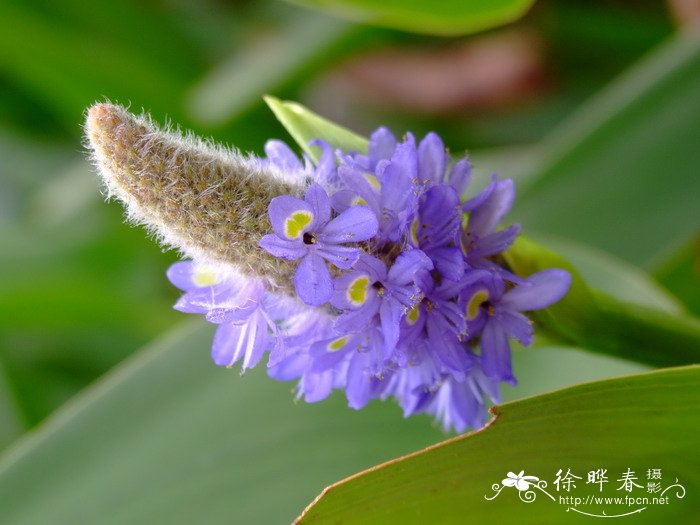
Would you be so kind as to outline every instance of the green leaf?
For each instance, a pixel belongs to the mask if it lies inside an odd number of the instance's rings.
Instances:
[[[648,274],[642,270],[601,250],[572,241],[550,236],[537,236],[536,239],[544,245],[565,257],[576,269],[590,287],[599,290],[605,290],[606,294],[623,301],[650,307],[672,314],[679,314],[684,312],[684,306],[676,297],[658,283]]]
[[[700,132],[700,37],[680,34],[643,61],[583,107],[542,145],[543,154],[523,179],[532,183],[520,187],[512,215],[525,229],[569,238],[601,248],[638,266],[647,267],[679,245],[700,228],[700,216],[697,212],[697,197],[700,193],[700,179],[697,175],[700,153],[696,139]]]
[[[301,148],[317,163],[320,158],[320,148],[310,146],[309,142],[315,139],[322,139],[330,144],[334,148],[341,148],[347,151],[366,152],[368,145],[368,141],[355,133],[329,121],[309,110],[300,104],[289,101],[283,101],[271,96],[265,96],[264,99],[277,118]]]
[[[630,467],[644,486],[647,469],[662,469],[663,488],[673,484],[676,477],[686,490],[684,499],[679,499],[671,491],[668,505],[652,505],[634,517],[634,523],[652,524],[664,522],[683,524],[695,523],[700,509],[696,495],[700,489],[700,455],[697,444],[700,421],[697,414],[700,409],[700,366],[666,370],[586,384],[495,407],[496,418],[483,430],[453,439],[420,452],[379,466],[327,488],[298,521],[300,525],[323,523],[402,525],[417,523],[511,523],[516,515],[518,524],[583,523],[582,518],[559,501],[559,496],[601,495],[597,486],[586,485],[587,472],[606,467],[609,483],[602,489],[605,496],[648,496],[644,488],[633,493],[616,491],[621,474]],[[527,505],[519,498],[517,489],[507,487],[492,501],[485,499],[495,494],[492,484],[500,484],[509,472],[521,472],[548,481],[547,489],[556,501],[536,490],[536,500]],[[558,492],[553,482],[559,469],[568,470],[581,477],[572,493]],[[584,511],[612,514],[629,512],[644,505],[628,506],[579,506]]]
[[[689,316],[669,313],[657,309],[621,301],[601,292],[591,290],[573,266],[561,256],[521,236],[504,255],[508,264],[518,275],[525,276],[547,268],[563,268],[570,272],[572,279],[571,288],[565,297],[551,307],[531,313],[531,317],[548,336],[558,337],[563,343],[656,366],[669,366],[700,362],[700,320]]]
[[[294,403],[290,383],[280,383],[266,377],[264,365],[240,377],[237,371],[215,367],[207,355],[212,335],[211,326],[200,321],[184,326],[116,370],[63,407],[40,428],[0,456],[0,504],[3,525],[50,523],[54,525],[167,523],[177,524],[289,523],[309,499],[329,482],[395,456],[423,447],[440,438],[441,432],[429,425],[427,417],[402,421],[401,410],[392,403],[373,403],[358,413],[346,407],[344,396],[337,394],[320,404]]]
[[[327,10],[351,20],[413,32],[441,35],[456,35],[470,33],[501,25],[515,20],[524,14],[532,4],[534,0],[447,0],[436,2],[425,0],[290,0],[294,3]]]
[[[696,315],[700,315],[700,234],[696,234],[671,257],[656,269],[654,274],[659,281],[681,299],[690,312]]]

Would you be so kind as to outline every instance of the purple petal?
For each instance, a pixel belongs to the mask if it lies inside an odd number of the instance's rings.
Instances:
[[[375,281],[367,272],[358,271],[354,271],[341,276],[334,281],[334,292],[330,301],[333,306],[340,309],[356,309],[362,306],[372,297],[376,296],[376,291],[372,285]],[[348,298],[348,289],[352,287],[354,298]]]
[[[314,373],[306,372],[303,377],[299,387],[300,394],[304,396],[305,401],[311,403],[321,401],[328,397],[332,391],[333,385],[333,374],[331,370],[323,373]]]
[[[532,324],[528,318],[519,312],[505,311],[501,311],[498,315],[498,322],[506,333],[511,337],[515,339],[524,346],[529,346],[532,341],[533,328]]]
[[[377,218],[373,211],[365,206],[352,206],[328,223],[318,237],[321,242],[335,244],[350,242],[358,242],[367,240],[376,235],[378,228],[378,223]]]
[[[515,380],[512,372],[511,361],[511,353],[506,332],[491,318],[484,326],[481,336],[481,351],[482,368],[485,374],[489,377],[514,384]]]
[[[373,319],[380,307],[381,301],[375,296],[368,300],[365,305],[356,310],[347,311],[341,315],[336,319],[335,326],[336,331],[342,333],[352,333],[361,331],[367,327]]]
[[[481,237],[493,232],[504,216],[510,209],[513,203],[515,194],[513,181],[510,178],[502,181],[497,182],[495,187],[486,200],[479,206],[471,212],[468,224],[468,229]]]
[[[337,174],[336,165],[333,150],[327,142],[320,140],[312,140],[309,144],[313,146],[319,146],[322,150],[322,155],[314,172],[314,176],[317,182],[321,184],[322,187],[333,187],[337,185],[339,181]]]
[[[487,257],[498,254],[506,250],[514,241],[520,231],[520,227],[517,223],[507,228],[490,234],[478,240],[473,248],[467,254],[470,259],[478,259]]]
[[[310,205],[315,215],[313,220],[308,229],[311,231],[316,231],[325,225],[330,218],[331,211],[330,204],[330,200],[324,189],[319,184],[314,183],[306,191],[304,200]]]
[[[198,288],[193,279],[194,269],[194,263],[191,261],[181,261],[173,264],[169,267],[166,273],[167,277],[172,284],[183,291],[187,291]]]
[[[350,190],[345,189],[335,192],[331,197],[331,206],[336,212],[341,213],[357,203],[356,200],[361,198],[354,192]]]
[[[454,188],[444,185],[432,186],[426,194],[424,203],[420,206],[420,221],[423,225],[419,240],[421,246],[434,246],[445,245],[455,241],[456,235],[460,228],[461,220],[461,213],[458,207],[459,198]]]
[[[463,276],[466,266],[461,250],[456,247],[442,247],[429,250],[429,255],[435,266],[435,269],[444,277],[452,281],[459,281]]]
[[[268,252],[273,256],[289,260],[296,260],[302,257],[308,253],[308,249],[306,245],[299,240],[294,241],[281,238],[275,234],[269,234],[262,237],[259,242],[259,246]]]
[[[447,163],[447,157],[444,144],[441,138],[433,132],[429,132],[420,143],[418,147],[418,172],[421,182],[425,182],[429,181],[437,184],[442,183],[444,176]]]
[[[396,148],[397,142],[393,134],[386,128],[380,127],[372,133],[369,143],[370,170],[375,168],[379,161],[390,159]]]
[[[384,338],[384,343],[385,357],[389,358],[396,347],[399,339],[401,318],[404,316],[404,306],[400,303],[389,296],[383,300],[379,311],[380,315],[381,327]]]
[[[382,207],[397,212],[406,211],[410,212],[411,201],[416,201],[414,189],[417,179],[417,154],[414,142],[408,141],[399,145],[391,159],[379,177],[382,185],[381,200]]]
[[[453,165],[448,177],[448,183],[453,187],[454,187],[460,197],[464,194],[471,180],[471,164],[468,158],[465,157]]]
[[[381,188],[379,181],[375,175],[368,173],[356,168],[347,166],[340,166],[338,169],[338,175],[342,182],[353,192],[360,196],[367,204],[370,208],[379,210],[379,191]]]
[[[410,249],[400,254],[395,261],[388,273],[388,279],[393,283],[400,285],[412,284],[416,273],[422,271],[428,271],[433,269],[433,264],[429,257],[421,250],[417,249]]]
[[[334,245],[326,245],[318,246],[315,253],[324,258],[338,268],[347,270],[353,267],[358,260],[360,255],[360,251],[358,248],[354,248],[338,245]]]
[[[470,199],[466,201],[462,204],[462,210],[465,212],[470,212],[483,204],[489,197],[494,190],[498,181],[496,175],[493,175],[490,183],[478,194]]]
[[[304,233],[310,229],[313,221],[315,220],[315,213],[310,204],[295,197],[287,195],[282,195],[272,199],[269,205],[268,210],[270,221],[275,232],[280,238],[291,240],[301,239]]]
[[[331,297],[333,292],[333,282],[329,271],[323,259],[318,254],[310,253],[303,258],[296,271],[294,277],[295,289],[300,299],[309,306],[320,306],[327,302]]]
[[[535,310],[547,307],[561,299],[567,292],[571,283],[571,277],[568,271],[557,269],[549,269],[534,274],[528,277],[525,283],[517,286],[504,294],[500,304],[510,309],[521,311]]]
[[[214,337],[211,356],[215,363],[220,366],[231,366],[242,359],[242,369],[254,367],[260,359],[266,348],[268,340],[267,326],[262,316],[254,316],[250,321],[240,324],[226,324],[220,325]]]
[[[266,141],[264,148],[267,157],[274,166],[283,171],[290,171],[303,170],[303,165],[295,153],[291,150],[287,144],[279,140],[273,140],[275,139]]]

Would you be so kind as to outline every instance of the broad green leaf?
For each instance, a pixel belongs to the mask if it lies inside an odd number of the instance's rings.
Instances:
[[[439,2],[433,2],[426,0],[290,0],[294,3],[327,10],[352,20],[413,32],[441,35],[454,35],[470,33],[490,28],[510,22],[522,16],[532,5],[533,0],[446,0]]]
[[[700,362],[700,320],[686,315],[667,313],[658,309],[621,301],[589,287],[575,268],[563,257],[521,236],[504,255],[508,264],[518,275],[525,276],[547,268],[564,268],[572,274],[572,284],[566,296],[551,307],[531,313],[531,317],[548,336],[559,337],[563,343],[656,366],[669,366]]]
[[[656,269],[654,274],[659,281],[681,299],[691,313],[700,316],[700,234],[696,234],[671,257]]]
[[[645,489],[647,469],[661,469],[663,488],[672,485],[677,480],[685,489],[684,498],[678,498],[672,489],[668,505],[651,505],[633,517],[634,523],[647,524],[664,523],[695,524],[700,508],[697,494],[700,489],[700,456],[697,445],[700,420],[696,415],[700,409],[700,367],[692,366],[585,384],[495,407],[496,418],[485,429],[450,440],[425,450],[376,467],[327,488],[298,521],[299,525],[323,523],[402,525],[425,523],[458,524],[511,523],[515,518],[519,524],[580,523],[589,518],[567,510],[575,505],[560,502],[559,496],[601,495],[597,486],[586,485],[588,471],[607,468],[608,483],[602,493],[609,496],[650,496]],[[534,490],[535,500],[528,504],[519,498],[517,488],[507,486],[491,501],[485,498],[493,496],[509,472],[522,472],[548,482],[546,489],[553,497],[554,501],[538,490]],[[560,468],[581,477],[571,492],[558,492],[553,482]],[[611,514],[631,512],[645,505],[581,506],[578,510]],[[641,488],[632,493],[616,490],[621,484],[618,480],[629,467],[634,471]]]
[[[351,131],[329,121],[309,110],[300,104],[288,101],[283,101],[271,96],[264,96],[265,101],[278,119],[301,148],[317,163],[320,158],[320,148],[310,146],[309,142],[315,139],[321,139],[329,143],[332,147],[346,150],[363,152],[367,150],[367,140]]]
[[[338,42],[350,32],[351,26],[320,14],[310,13],[294,13],[284,18],[284,23],[275,31],[269,31],[252,35],[242,46],[236,47],[231,56],[209,72],[194,88],[189,98],[189,112],[193,121],[207,125],[219,125],[229,121],[259,99],[260,94],[274,89],[327,52],[328,48]]]
[[[700,216],[697,212],[697,197],[700,193],[700,179],[697,175],[700,153],[696,138],[700,133],[700,40],[697,35],[679,35],[643,61],[583,107],[544,143],[541,160],[531,167],[532,173],[524,178],[532,183],[520,187],[512,217],[523,224],[524,229],[562,236],[601,248],[638,266],[646,267],[681,243],[700,228]]]
[[[310,498],[331,481],[436,441],[443,435],[425,416],[402,421],[401,410],[392,403],[374,403],[359,412],[347,408],[345,398],[338,394],[319,404],[294,403],[291,383],[279,383],[265,376],[264,364],[240,377],[238,371],[215,367],[207,355],[212,335],[211,325],[189,323],[123,365],[66,405],[36,431],[0,456],[0,504],[3,525],[50,523],[54,525],[167,523],[171,525],[251,523],[288,524]]]

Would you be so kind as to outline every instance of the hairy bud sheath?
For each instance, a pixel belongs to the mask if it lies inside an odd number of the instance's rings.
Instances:
[[[106,186],[109,197],[115,196],[125,204],[130,219],[149,228],[168,246],[179,248],[184,254],[200,261],[231,265],[242,273],[266,278],[273,287],[293,295],[292,280],[294,265],[274,257],[258,247],[258,240],[270,231],[267,209],[270,200],[278,195],[303,193],[303,180],[296,180],[255,158],[209,144],[191,136],[160,129],[146,116],[135,116],[119,105],[102,103],[89,108],[85,131],[93,160]]]

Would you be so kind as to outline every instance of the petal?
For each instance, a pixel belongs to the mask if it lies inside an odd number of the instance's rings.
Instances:
[[[358,248],[354,248],[337,245],[323,245],[317,247],[315,253],[332,263],[336,267],[347,270],[353,267],[358,260],[360,255],[360,251]]]
[[[259,246],[265,250],[273,256],[289,260],[296,260],[302,257],[308,253],[308,247],[300,240],[293,241],[282,238],[275,234],[269,234],[262,237],[259,242]]]
[[[420,143],[418,147],[418,174],[421,182],[425,182],[429,181],[437,184],[442,183],[444,176],[447,163],[447,157],[444,144],[441,138],[435,132],[429,132]]]
[[[513,181],[510,178],[502,181],[497,182],[493,190],[483,202],[471,212],[469,219],[468,226],[469,231],[473,232],[480,237],[487,235],[493,232],[504,216],[510,209],[514,200],[515,194]]]
[[[367,204],[371,209],[379,209],[379,190],[381,187],[379,181],[373,174],[365,172],[357,168],[348,166],[339,166],[338,171],[339,177],[349,190],[360,196]]]
[[[506,250],[514,241],[520,231],[520,227],[517,223],[507,228],[490,234],[478,240],[472,248],[467,251],[467,257],[473,260],[487,257],[498,254]]]
[[[459,281],[462,277],[467,266],[460,249],[456,247],[441,247],[429,250],[429,255],[435,266],[435,269],[444,277],[452,281]]]
[[[345,189],[335,192],[331,197],[331,206],[336,212],[341,213],[352,206],[358,204],[366,204],[366,202],[354,192],[350,190]]]
[[[224,324],[219,326],[214,337],[211,356],[216,365],[223,366],[231,366],[243,358],[242,368],[251,368],[257,363],[265,350],[268,341],[266,325],[257,317],[241,324]]]
[[[338,185],[339,181],[337,174],[336,165],[333,150],[327,142],[320,140],[312,140],[309,144],[313,146],[319,146],[322,150],[322,154],[314,173],[315,180],[320,183],[322,187],[333,187]]]
[[[399,339],[401,318],[404,316],[404,308],[402,304],[388,296],[383,300],[379,311],[382,331],[384,338],[384,343],[385,357],[388,359],[396,347]]]
[[[304,199],[311,207],[315,215],[313,220],[308,229],[312,231],[316,231],[326,224],[330,218],[331,209],[330,206],[330,200],[324,189],[318,183],[313,183],[306,191]]]
[[[333,282],[329,271],[323,259],[318,254],[310,253],[303,258],[296,271],[294,277],[295,289],[300,299],[309,306],[320,306],[327,302],[331,297],[333,292]]]
[[[432,186],[426,193],[424,202],[421,204],[419,213],[422,226],[419,238],[420,245],[431,246],[444,245],[455,241],[456,235],[460,228],[461,222],[461,212],[459,208],[459,198],[455,189],[447,185]]]
[[[498,321],[507,335],[517,340],[524,346],[529,346],[532,341],[533,327],[531,321],[525,316],[519,312],[505,311],[498,312]]]
[[[568,271],[557,269],[548,269],[529,276],[524,283],[517,286],[504,294],[500,304],[510,309],[521,311],[535,310],[547,307],[561,299],[567,292],[571,283],[571,277]]]
[[[409,249],[398,256],[388,273],[388,280],[395,284],[402,285],[406,285],[414,283],[414,278],[415,274],[421,271],[428,271],[433,269],[433,263],[429,257],[421,250],[417,249]]]
[[[291,240],[301,239],[304,233],[310,229],[312,223],[315,219],[315,214],[310,204],[295,197],[287,195],[282,195],[272,199],[269,205],[268,210],[270,221],[275,232],[280,238]]]
[[[341,309],[356,309],[364,305],[368,300],[376,295],[376,291],[372,285],[375,282],[367,272],[355,271],[337,278],[334,282],[334,292],[330,302],[335,307]]]
[[[390,159],[396,148],[397,142],[393,134],[386,128],[381,127],[372,133],[369,143],[369,148],[370,168],[374,169],[379,161]]]
[[[324,227],[322,232],[318,236],[319,240],[325,243],[336,244],[350,242],[358,242],[367,240],[376,235],[378,228],[378,223],[377,218],[374,212],[366,206],[352,206],[331,221]]]
[[[364,330],[370,324],[378,310],[381,302],[378,298],[375,297],[367,301],[365,305],[358,309],[345,312],[337,318],[334,326],[336,331],[340,333],[354,333]]]
[[[498,181],[496,175],[492,175],[491,181],[483,190],[473,197],[466,201],[462,203],[462,212],[471,212],[486,201],[495,188]]]
[[[197,288],[198,286],[194,281],[193,277],[194,271],[194,261],[180,261],[171,265],[166,272],[167,277],[171,283],[181,290],[186,291]]]
[[[283,171],[290,171],[303,170],[303,165],[295,153],[291,150],[287,144],[279,140],[272,139],[266,142],[264,149],[267,157],[274,166]]]
[[[515,379],[512,373],[510,349],[507,335],[503,329],[491,317],[484,327],[481,336],[481,359],[483,372],[489,377],[514,384]]]
[[[472,167],[469,158],[465,157],[457,162],[456,162],[450,171],[448,178],[448,182],[457,192],[460,197],[464,194],[471,180],[471,171]]]

